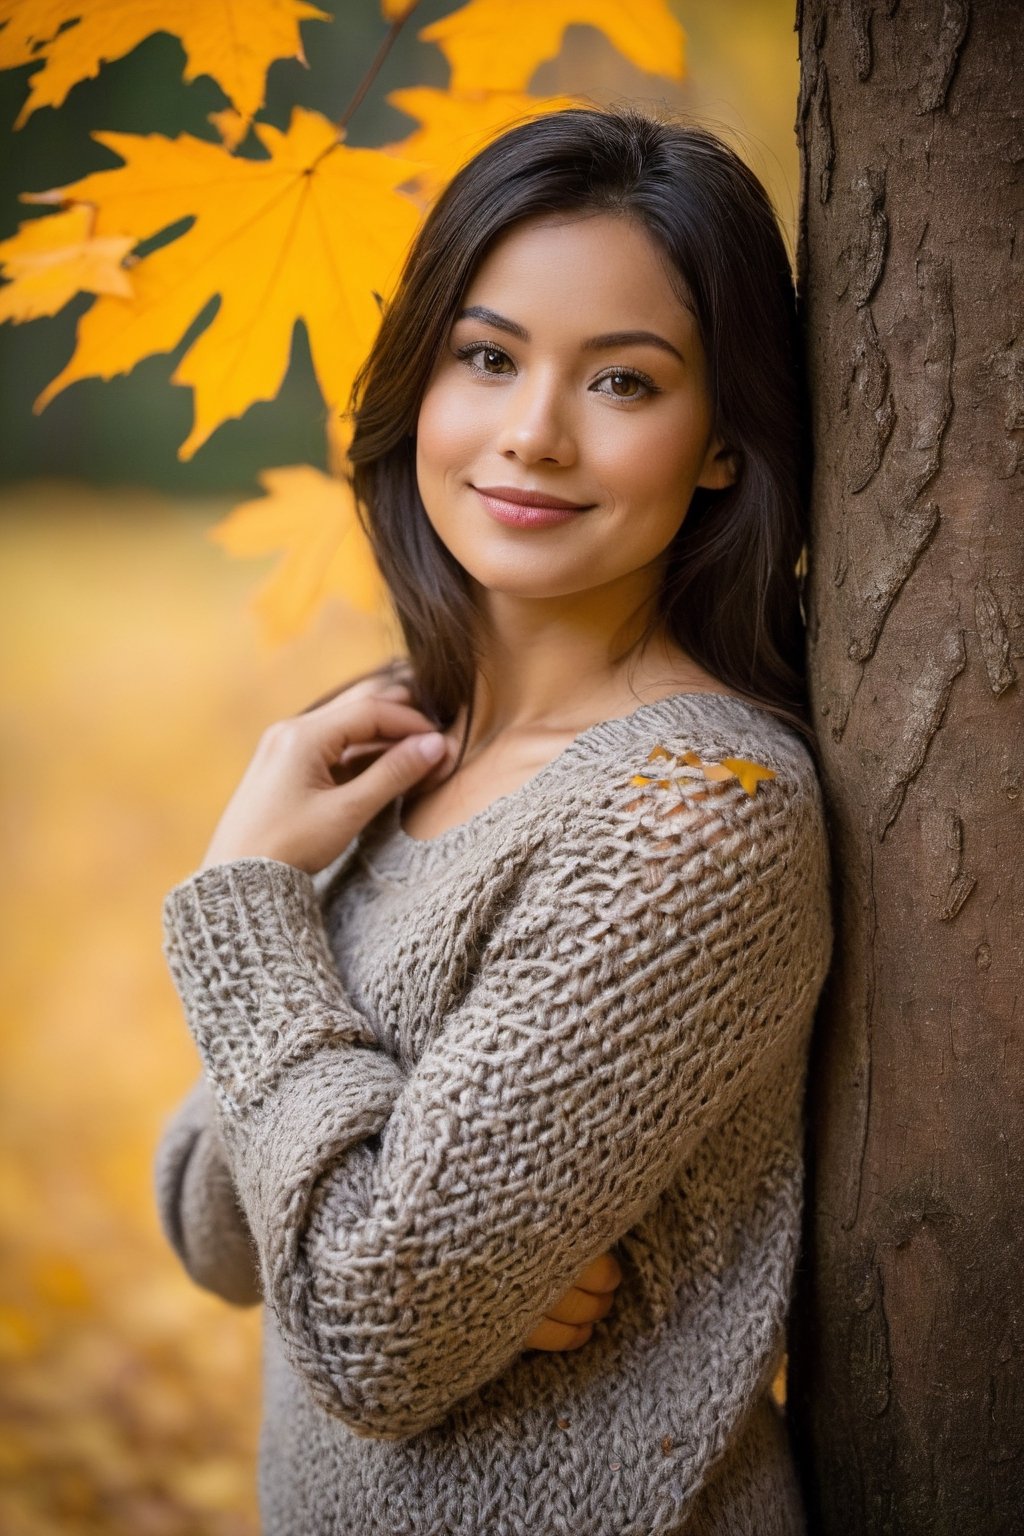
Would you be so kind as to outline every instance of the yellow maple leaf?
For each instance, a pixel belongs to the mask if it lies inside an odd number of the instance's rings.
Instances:
[[[736,777],[734,771],[723,763],[711,762],[702,762],[700,766],[706,780],[713,782],[719,782]]]
[[[457,92],[487,89],[510,91],[525,90],[538,65],[558,54],[566,27],[576,24],[587,24],[604,32],[618,50],[642,71],[678,79],[684,78],[684,32],[665,0],[548,0],[519,0],[511,7],[507,0],[471,0],[463,7],[421,29],[419,38],[439,45],[451,67],[450,89]]]
[[[216,129],[224,146],[230,151],[238,147],[247,134],[251,125],[251,121],[231,107],[227,107],[221,110],[209,113],[208,119]]]
[[[691,749],[674,756],[677,763],[699,768],[708,782],[722,782],[735,777],[749,796],[755,794],[759,781],[776,777],[775,771],[746,759],[730,757],[717,762],[707,762]],[[646,761],[651,762],[660,759],[671,759],[673,755],[663,744],[657,744],[649,752]],[[654,783],[659,787],[669,787],[671,780],[656,780],[651,776],[635,775],[630,782],[638,786]],[[677,785],[681,788],[686,788],[682,780],[676,780]]]
[[[0,321],[19,322],[57,313],[77,292],[104,293],[131,299],[133,287],[121,263],[135,243],[133,237],[98,237],[93,233],[94,210],[86,204],[73,204],[61,212],[23,222],[16,234],[0,244],[0,258],[7,281],[0,289]]]
[[[297,635],[324,598],[336,594],[364,613],[382,612],[387,597],[368,542],[357,519],[350,487],[307,464],[263,470],[258,478],[268,494],[241,504],[207,532],[207,537],[235,557],[256,557],[284,550],[283,558],[252,600],[272,644]]]
[[[36,411],[76,379],[125,373],[145,356],[172,350],[215,294],[221,299],[217,313],[181,358],[172,380],[194,389],[195,421],[178,455],[188,459],[219,424],[278,392],[287,369],[295,322],[305,321],[317,381],[330,408],[346,406],[352,378],[372,344],[381,315],[375,292],[387,297],[420,217],[412,199],[394,190],[419,170],[393,156],[341,144],[337,128],[320,115],[296,108],[287,133],[261,123],[254,128],[270,158],[259,160],[230,156],[221,146],[194,139],[103,133],[94,136],[124,158],[125,164],[45,194],[33,194],[33,200],[93,202],[98,232],[148,236],[191,214],[195,221],[185,233],[142,259],[133,267],[133,298],[100,297],[79,323],[76,349],[69,363],[38,397]]]
[[[771,779],[776,776],[775,771],[748,760],[736,758],[727,758],[722,760],[725,767],[735,774],[745,791],[750,795],[755,794],[759,780]]]
[[[158,6],[113,0],[0,0],[0,69],[43,61],[43,66],[30,78],[30,93],[14,125],[17,129],[41,106],[60,107],[74,84],[97,75],[102,63],[125,56],[145,38],[160,30],[179,37],[186,53],[185,80],[211,75],[248,123],[263,103],[267,68],[282,56],[305,61],[299,33],[300,20],[332,20],[330,15],[303,0],[247,0],[243,9],[233,0],[162,0]]]
[[[566,96],[541,98],[514,91],[491,91],[460,94],[426,87],[411,87],[391,91],[385,99],[420,124],[408,137],[385,149],[423,166],[416,183],[418,192],[429,200],[433,198],[469,158],[504,129],[529,118],[580,104]]]

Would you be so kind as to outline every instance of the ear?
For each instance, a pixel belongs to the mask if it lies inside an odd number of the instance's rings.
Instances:
[[[739,471],[739,453],[725,444],[721,438],[716,436],[709,446],[697,483],[700,487],[717,490],[726,489],[737,481]]]

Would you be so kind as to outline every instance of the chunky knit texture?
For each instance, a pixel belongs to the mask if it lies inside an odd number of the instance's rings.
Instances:
[[[677,694],[589,728],[520,788],[429,842],[407,835],[395,800],[316,878],[275,859],[243,858],[192,874],[164,902],[165,951],[204,1073],[166,1128],[156,1160],[163,1228],[194,1280],[237,1304],[264,1299],[264,1417],[259,1482],[265,1536],[665,1536],[671,1532],[795,1536],[804,1523],[781,1417],[769,1394],[782,1351],[802,1199],[802,1102],[810,1026],[831,953],[828,846],[818,779],[804,743],[770,713],[723,694]],[[525,1348],[527,1335],[591,1260],[614,1245],[624,1273],[611,1311],[580,1350],[550,1353]],[[755,782],[734,777],[740,758],[770,771]]]

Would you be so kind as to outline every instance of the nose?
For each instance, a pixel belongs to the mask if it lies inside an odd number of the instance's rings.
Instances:
[[[575,461],[577,448],[566,387],[553,372],[546,375],[536,371],[532,376],[520,375],[512,388],[503,392],[503,412],[496,446],[503,457],[519,459],[523,463],[548,462],[567,466]]]

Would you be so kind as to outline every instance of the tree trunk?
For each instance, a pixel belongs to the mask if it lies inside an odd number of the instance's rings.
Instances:
[[[848,1536],[994,1536],[1024,1531],[1024,842],[1024,714],[1018,662],[1024,653],[1022,252],[1018,240],[1024,16],[1019,0],[805,0],[800,8],[802,193],[798,271],[812,394],[816,462],[807,604],[812,696],[833,833],[837,951],[819,1016],[811,1062],[805,1245],[791,1318],[789,1410],[814,1533]]]

